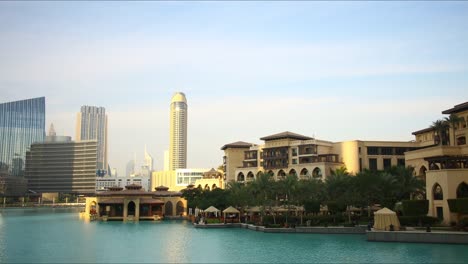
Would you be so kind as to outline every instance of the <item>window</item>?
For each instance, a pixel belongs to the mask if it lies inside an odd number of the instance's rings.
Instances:
[[[383,162],[384,170],[387,169],[389,169],[391,166],[391,159],[383,159]]]
[[[460,137],[458,137],[457,140],[457,145],[466,145],[466,137],[464,136]]]
[[[369,169],[373,171],[376,171],[377,169],[377,159],[374,158],[370,158],[369,161]]]
[[[359,158],[359,170],[361,173],[362,169],[362,158]]]
[[[297,159],[292,159],[292,164],[297,164]]]
[[[382,147],[381,150],[381,154],[384,155],[393,155],[393,148],[389,147]]]
[[[370,155],[378,155],[379,153],[378,149],[379,151],[379,148],[377,147],[367,147],[367,154]]]
[[[397,159],[397,166],[403,166],[404,168],[405,164],[405,159]]]

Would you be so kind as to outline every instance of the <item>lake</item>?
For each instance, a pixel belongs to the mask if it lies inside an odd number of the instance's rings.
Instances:
[[[308,263],[312,262],[377,263],[465,263],[468,258],[468,247],[464,245],[397,243],[367,242],[364,235],[283,234],[265,233],[238,228],[216,229],[195,229],[188,221],[167,221],[155,222],[149,221],[135,222],[86,222],[78,218],[78,209],[35,208],[37,209],[0,209],[0,263],[68,263],[133,263],[137,262],[188,263],[261,263]]]

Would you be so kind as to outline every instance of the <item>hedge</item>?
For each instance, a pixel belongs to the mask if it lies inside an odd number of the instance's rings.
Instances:
[[[400,216],[399,219],[401,225],[404,226],[419,226],[420,224],[424,226],[429,225],[439,224],[441,220],[435,217],[425,216]]]
[[[468,214],[468,198],[459,198],[457,199],[449,199],[447,200],[449,207],[450,211],[453,213],[455,213]]]
[[[427,200],[403,200],[402,203],[403,214],[406,216],[418,216],[427,215],[428,213],[429,205],[429,201]]]

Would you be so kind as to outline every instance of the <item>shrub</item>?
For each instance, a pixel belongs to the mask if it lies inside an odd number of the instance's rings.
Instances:
[[[460,198],[458,199],[449,199],[447,200],[449,207],[450,211],[453,213],[455,213],[468,214],[468,198]]]
[[[221,222],[220,219],[214,219],[208,218],[206,221],[207,225],[208,224],[220,223]]]
[[[403,214],[406,216],[418,216],[427,215],[429,207],[429,201],[427,200],[403,200],[402,203],[403,210]]]
[[[440,223],[440,219],[436,218],[437,217],[423,216],[400,216],[399,219],[401,225],[406,226],[419,226],[420,224],[424,226],[429,225],[433,226],[432,225]]]

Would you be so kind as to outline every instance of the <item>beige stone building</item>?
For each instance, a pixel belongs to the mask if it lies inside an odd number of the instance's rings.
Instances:
[[[187,203],[185,199],[181,197],[182,193],[169,191],[167,187],[161,186],[155,188],[155,191],[149,192],[143,190],[141,186],[132,184],[124,187],[125,189],[116,186],[112,187],[107,191],[99,193],[94,197],[86,197],[85,213],[80,214],[80,217],[87,220],[92,219],[105,220],[103,221],[113,220],[128,221],[151,220],[157,220],[167,216],[168,218],[175,217],[186,216],[186,211]]]
[[[457,214],[450,212],[447,199],[468,198],[468,147],[466,144],[466,138],[468,134],[467,122],[468,118],[468,101],[441,112],[443,114],[459,116],[459,122],[448,126],[442,134],[434,128],[428,128],[414,132],[416,142],[423,148],[413,151],[407,152],[405,156],[407,165],[413,166],[418,176],[422,177],[426,182],[426,196],[429,201],[429,215],[443,219],[443,223],[448,224],[458,221]],[[442,138],[446,134],[446,139]]]
[[[223,160],[226,182],[233,180],[243,182],[253,181],[259,172],[272,174],[277,181],[289,174],[296,174],[300,178],[307,178],[311,177],[324,180],[335,169],[344,166],[352,173],[357,173],[364,169],[379,170],[396,165],[405,165],[404,152],[416,149],[418,145],[414,142],[370,141],[358,141],[360,140],[333,143],[329,141],[321,140],[287,131],[260,138],[265,142],[262,146],[240,141],[225,145],[221,148],[225,153]]]

